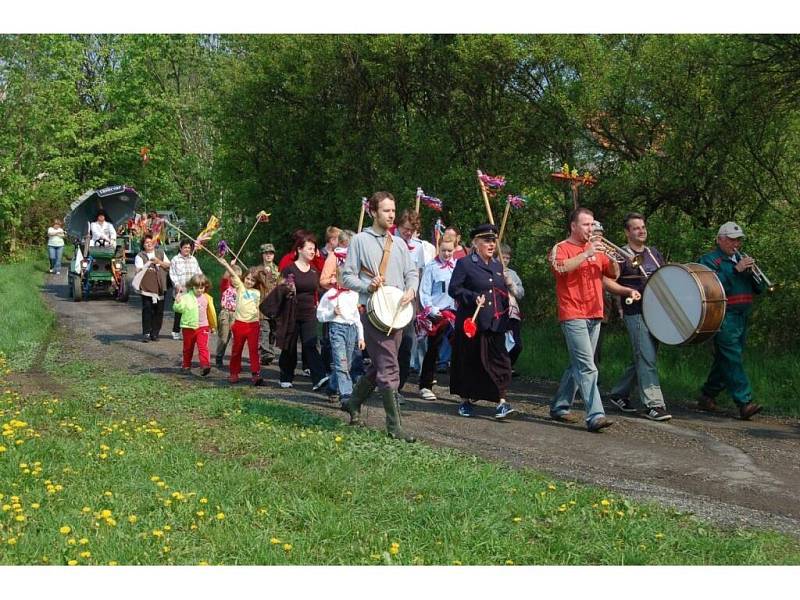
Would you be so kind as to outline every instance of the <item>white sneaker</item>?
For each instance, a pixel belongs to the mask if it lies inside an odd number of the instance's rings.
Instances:
[[[307,369],[303,369],[302,372],[304,376],[309,377],[311,376],[311,371],[308,367]]]
[[[425,388],[420,388],[420,395],[424,400],[433,401],[437,400],[436,396],[431,389]]]
[[[172,332],[171,335],[173,340],[181,340],[182,338],[181,333]]]
[[[285,389],[294,387],[292,386],[294,385],[290,382],[284,382],[282,381],[278,383],[280,387]]]

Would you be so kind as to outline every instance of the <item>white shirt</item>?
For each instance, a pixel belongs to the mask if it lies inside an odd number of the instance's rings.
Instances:
[[[49,237],[48,241],[48,245],[52,247],[62,247],[65,245],[64,236],[65,235],[64,230],[60,227],[49,227],[47,233]]]
[[[145,266],[145,262],[138,253],[135,258],[134,264],[137,271],[142,270]],[[156,254],[155,250],[146,254],[148,261],[151,261],[155,258]],[[169,259],[165,255],[163,260],[167,263],[167,268],[170,263]]]
[[[423,248],[424,264],[426,265],[430,262],[435,259],[437,255],[437,251],[435,246],[429,242],[425,240],[420,240]]]
[[[333,322],[350,325],[355,324],[358,332],[358,337],[359,341],[364,340],[364,336],[363,327],[358,309],[359,299],[359,293],[349,290],[339,290],[332,288],[322,296],[317,307],[317,319],[321,322]],[[342,315],[335,315],[335,309],[338,306]]]
[[[102,223],[96,221],[91,223],[90,227],[91,239],[91,245],[97,245],[97,242],[102,239],[108,239],[111,246],[114,246],[116,241],[116,230],[110,222],[106,221]]]

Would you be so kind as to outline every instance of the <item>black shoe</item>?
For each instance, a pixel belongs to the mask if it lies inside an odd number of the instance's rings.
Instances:
[[[655,421],[666,421],[671,419],[673,417],[662,407],[655,407],[650,409],[644,414],[645,418]]]
[[[150,338],[146,335],[141,339],[142,343],[148,343],[150,340]]]
[[[150,341],[155,342],[157,342],[159,339],[160,338],[156,335],[152,335],[151,333],[150,337]]]
[[[210,367],[206,367],[202,369],[201,376],[205,377],[206,376],[211,372],[211,368]]]
[[[257,387],[261,387],[265,385],[265,382],[263,378],[259,377],[258,378],[254,378],[252,381],[252,385]]]
[[[215,362],[216,362],[216,366],[221,369],[223,366],[223,358],[219,357],[221,358],[217,358]]]
[[[603,398],[615,406],[619,410],[624,413],[634,413],[638,410],[635,408],[627,397],[622,397],[614,395],[610,395]]]

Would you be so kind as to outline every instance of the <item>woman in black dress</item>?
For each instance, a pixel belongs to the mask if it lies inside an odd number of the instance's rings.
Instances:
[[[457,261],[447,292],[457,301],[457,309],[450,378],[450,392],[461,397],[462,401],[458,410],[459,415],[469,417],[473,415],[472,399],[498,402],[494,417],[500,421],[514,412],[506,399],[507,391],[511,378],[511,365],[505,342],[509,310],[508,287],[502,264],[495,256],[497,229],[495,225],[486,223],[471,230],[474,251]],[[470,338],[464,333],[464,322],[474,314],[477,304],[481,299],[484,303],[475,319],[477,334]]]

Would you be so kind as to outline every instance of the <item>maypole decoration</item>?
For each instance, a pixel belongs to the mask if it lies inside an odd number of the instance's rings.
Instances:
[[[216,255],[201,244],[199,242],[170,221],[164,217],[163,222],[177,231],[186,238],[190,239],[195,245],[195,247],[198,247],[205,251],[209,254],[216,260],[220,260]]]
[[[209,219],[205,228],[197,236],[198,245],[202,246],[211,239],[220,226],[220,220],[213,214]],[[196,252],[197,247],[195,247]]]
[[[575,168],[571,169],[566,161],[559,172],[550,173],[552,178],[559,181],[565,181],[570,183],[574,209],[577,209],[579,205],[578,201],[580,185],[590,187],[596,184],[597,180],[587,171],[581,176]]]
[[[268,224],[271,213],[267,213],[262,209],[256,216],[256,220],[253,226],[241,246],[238,252],[234,256],[234,260],[238,260],[247,242],[251,236],[255,229],[258,224],[263,222]]]
[[[225,239],[218,241],[217,250],[217,257],[224,258],[231,250]]]
[[[494,224],[494,220],[489,201],[489,196],[494,197],[504,187],[506,182],[504,176],[494,176],[484,173],[480,170],[477,170],[477,176],[480,189],[482,194],[489,223]]]
[[[419,213],[420,201],[433,210],[438,212],[442,212],[443,203],[441,199],[425,194],[421,187],[417,189],[416,204],[416,212]]]
[[[511,208],[520,209],[526,205],[527,199],[521,196],[508,194],[507,198],[498,238],[497,247],[499,248],[502,241],[509,214]]]
[[[357,233],[361,232],[363,228],[363,224],[365,213],[368,207],[368,200],[366,197],[362,197],[359,220],[358,225]]]

